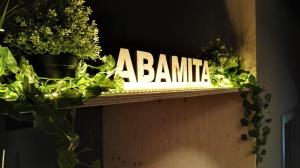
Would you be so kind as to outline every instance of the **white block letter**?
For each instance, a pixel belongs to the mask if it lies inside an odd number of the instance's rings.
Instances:
[[[188,58],[188,82],[193,82],[193,59],[192,58]]]
[[[166,55],[162,54],[160,54],[158,65],[156,73],[156,77],[155,82],[161,82],[161,79],[165,79],[166,82],[171,82],[171,80],[169,68],[167,62]]]
[[[200,68],[202,65],[202,60],[197,59],[193,59],[193,64],[195,67],[195,75],[196,77],[195,82],[200,82]]]
[[[138,82],[152,82],[154,79],[155,74],[154,70],[153,65],[154,62],[153,57],[150,53],[141,51],[137,51],[137,70]],[[148,71],[148,74],[146,75],[145,76],[145,71]],[[146,63],[143,61],[146,60]]]
[[[209,70],[208,61],[204,61],[204,63],[202,73],[202,78],[201,82],[209,82],[210,84],[210,77]]]
[[[130,54],[128,49],[121,48],[120,51],[119,56],[116,67],[116,71],[115,74],[120,76],[120,77],[129,79],[129,82],[136,82],[136,79],[133,66],[131,59]],[[124,70],[125,67],[128,70]]]
[[[178,57],[176,56],[172,56],[172,81],[175,82],[187,82],[187,58],[183,57],[181,58],[181,62],[179,66],[179,64]]]

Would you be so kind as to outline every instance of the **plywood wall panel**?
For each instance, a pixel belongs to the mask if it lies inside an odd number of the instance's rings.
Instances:
[[[151,102],[106,106],[103,111],[103,146],[104,168],[206,168],[255,168],[255,157],[249,154],[249,144],[239,140],[242,129],[240,125],[240,119],[242,115],[242,110],[241,100],[238,93],[228,94],[184,99],[166,100]]]

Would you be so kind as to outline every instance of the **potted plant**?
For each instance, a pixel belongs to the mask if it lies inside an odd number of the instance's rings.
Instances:
[[[101,50],[99,45],[98,30],[96,22],[88,20],[93,10],[84,5],[85,0],[37,0],[29,4],[23,5],[22,10],[19,10],[15,19],[14,28],[10,30],[4,40],[16,53],[18,55],[26,57],[34,67],[39,76],[61,78],[67,76],[74,76],[75,70],[79,59],[89,59],[94,60],[98,58]]]
[[[7,19],[15,13],[16,9],[19,6],[17,5],[15,6],[9,9],[8,10],[9,4],[9,0],[5,1],[4,0],[1,4],[0,2],[0,43],[2,43],[4,35],[5,30],[4,27],[4,23],[6,19]]]

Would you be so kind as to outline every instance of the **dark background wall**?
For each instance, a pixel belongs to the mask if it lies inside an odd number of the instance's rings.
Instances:
[[[287,112],[299,104],[299,85],[300,87],[299,78],[299,56],[300,32],[298,11],[295,8],[299,7],[295,1],[291,0],[263,0],[265,1],[256,0],[256,7],[257,29],[257,71],[259,81],[272,93],[272,111],[271,116],[273,119],[270,138],[267,147],[268,153],[261,167],[264,168],[281,168],[282,166],[281,134],[282,114]]]
[[[180,56],[194,56],[198,54],[203,45],[207,45],[209,41],[220,38],[232,45],[236,47],[235,34],[232,27],[224,0],[212,0],[208,1],[190,0],[181,1],[167,0],[148,0],[144,1],[136,0],[98,0],[96,1],[88,1],[88,5],[92,6],[94,19],[96,19],[100,29],[100,38],[102,47],[105,53],[110,53],[114,55],[118,55],[119,48],[123,47],[135,50],[142,50],[154,53],[159,53],[172,54]]]

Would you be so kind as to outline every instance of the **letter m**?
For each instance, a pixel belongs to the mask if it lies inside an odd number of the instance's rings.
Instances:
[[[187,58],[183,57],[181,58],[181,62],[179,65],[179,61],[177,56],[172,56],[172,82],[187,82],[188,77],[187,64]]]

